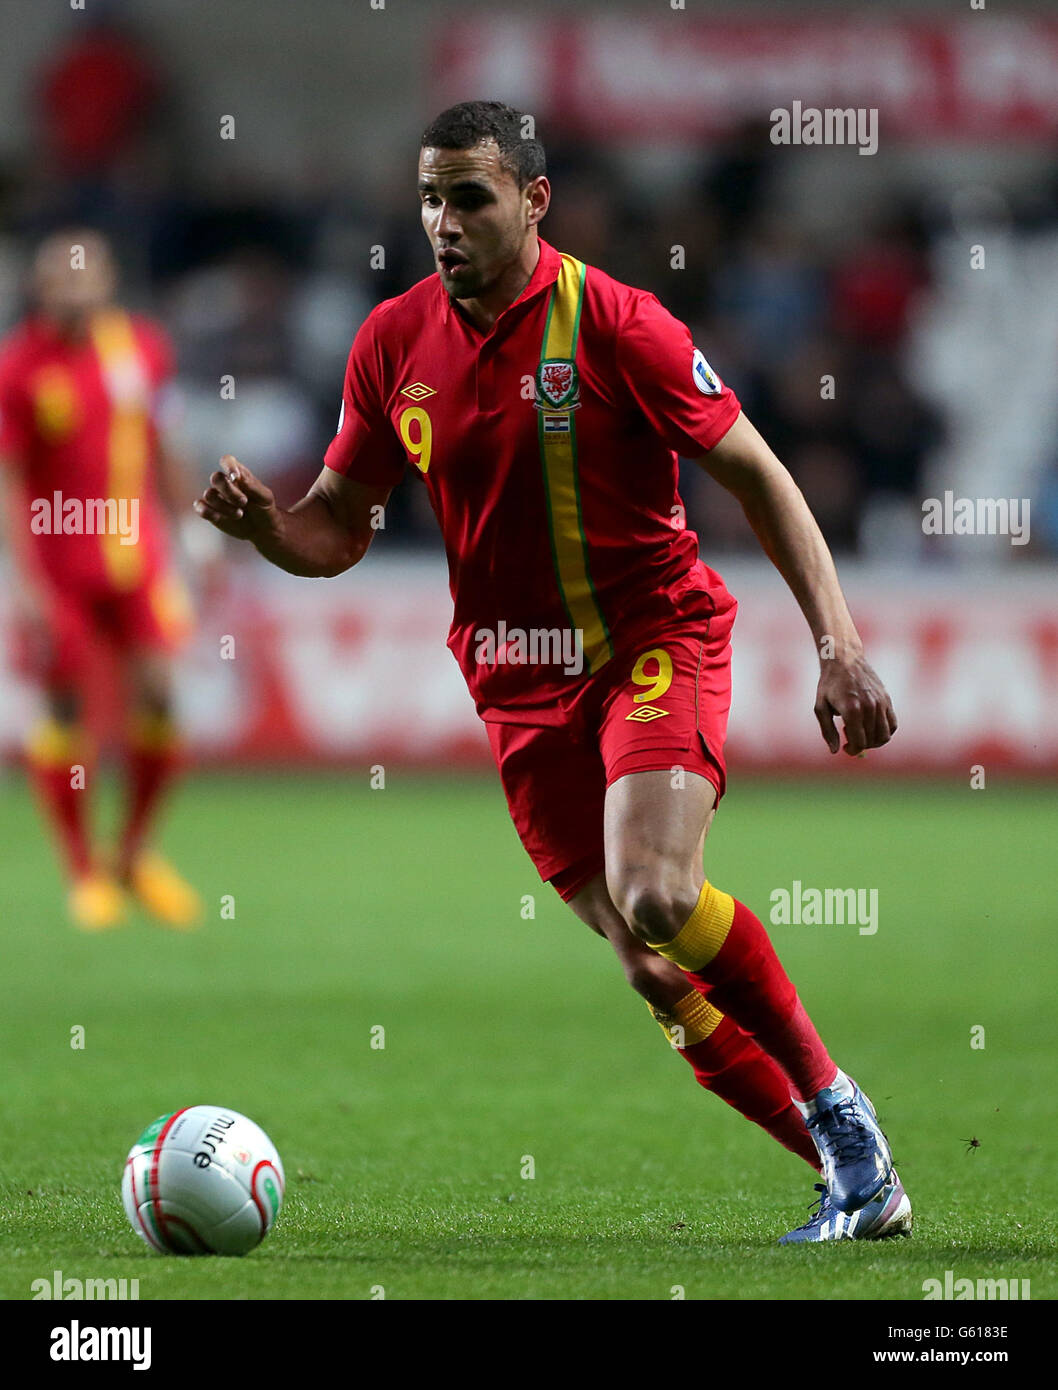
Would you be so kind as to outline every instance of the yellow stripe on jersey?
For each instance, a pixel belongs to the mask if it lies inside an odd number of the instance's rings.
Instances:
[[[613,656],[612,641],[590,577],[587,542],[582,521],[577,457],[575,409],[564,403],[550,410],[546,398],[538,395],[539,414],[538,429],[553,557],[559,589],[572,628],[581,630],[587,668],[593,673]],[[550,301],[542,345],[541,362],[575,363],[586,270],[585,265],[565,253]]]
[[[107,497],[139,499],[141,508],[149,449],[149,417],[142,378],[143,366],[130,319],[122,310],[111,310],[97,316],[92,325],[92,339],[100,360],[111,411],[108,444],[107,477]],[[132,589],[141,581],[143,570],[142,551],[138,544],[122,544],[120,536],[107,532],[100,538],[106,573],[112,584],[119,589]]]

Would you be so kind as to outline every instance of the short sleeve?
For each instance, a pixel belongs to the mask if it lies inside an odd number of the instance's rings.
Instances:
[[[152,380],[156,388],[160,388],[176,374],[176,353],[171,339],[168,333],[159,323],[151,322],[147,325],[149,336]]]
[[[176,369],[176,353],[170,336],[160,324],[154,321],[142,320],[140,325],[147,351],[147,359],[150,381],[151,415],[155,427],[165,433],[177,427],[183,415],[183,394],[175,379]]]
[[[10,360],[0,363],[0,455],[15,461],[21,461],[28,454],[33,442],[33,423],[28,399],[24,391],[20,390],[17,378],[12,370]]]
[[[382,405],[374,315],[369,315],[356,335],[348,360],[337,433],[324,454],[325,465],[353,481],[368,485],[393,486],[400,481],[406,462],[406,458]]]
[[[683,457],[694,458],[711,449],[725,435],[738,416],[741,408],[735,393],[726,387],[694,344],[688,328],[665,309],[654,295],[644,293],[636,295],[629,303],[617,337],[617,365],[620,378],[647,421],[670,448]]]

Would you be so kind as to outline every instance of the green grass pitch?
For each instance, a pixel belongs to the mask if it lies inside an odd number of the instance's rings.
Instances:
[[[54,861],[21,780],[0,783],[0,941],[5,989],[0,1022],[0,1297],[28,1299],[34,1278],[139,1278],[141,1299],[314,1298],[555,1299],[832,1299],[920,1300],[926,1278],[1029,1278],[1033,1300],[1057,1296],[1054,1025],[1055,915],[1042,864],[1058,836],[1058,812],[1052,787],[818,784],[736,783],[709,838],[709,876],[767,917],[770,890],[793,883],[879,889],[879,930],[871,937],[845,926],[775,926],[772,937],[832,1052],[875,1098],[917,1213],[910,1240],[779,1249],[775,1238],[804,1218],[812,1195],[810,1170],[700,1087],[626,985],[610,952],[540,882],[517,842],[495,782],[408,780],[391,771],[386,790],[371,791],[366,773],[339,778],[198,776],[179,789],[164,827],[164,847],[212,904],[209,926],[194,938],[169,934],[140,919],[102,939],[81,936],[65,925]],[[158,1114],[191,1103],[229,1104],[255,1118],[275,1140],[288,1171],[287,1203],[269,1240],[243,1260],[158,1258],[127,1227],[118,1194],[123,1157],[145,1124]],[[234,895],[235,920],[220,919],[223,894]],[[523,895],[535,898],[535,919],[523,916]],[[975,1026],[984,1027],[984,1049],[970,1047]],[[385,1049],[370,1046],[377,1025],[385,1029]]]

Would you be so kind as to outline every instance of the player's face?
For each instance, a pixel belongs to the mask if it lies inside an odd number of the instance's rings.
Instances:
[[[115,271],[106,241],[96,235],[86,234],[77,239],[77,232],[52,236],[40,249],[33,266],[33,288],[37,305],[44,314],[61,324],[74,325],[83,321],[109,302],[115,287]]]
[[[531,195],[533,183],[520,190],[514,176],[500,165],[499,152],[494,140],[463,150],[424,147],[419,154],[419,187],[423,225],[430,240],[442,286],[455,299],[477,298],[496,284],[522,254],[531,226],[538,220]]]

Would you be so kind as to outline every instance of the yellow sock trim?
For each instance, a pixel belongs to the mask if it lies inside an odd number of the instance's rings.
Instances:
[[[651,1013],[662,1029],[671,1045],[681,1048],[691,1046],[709,1037],[725,1016],[710,1004],[699,992],[692,990],[675,1004],[671,1010],[666,1012],[647,1003]]]
[[[164,752],[175,748],[179,740],[176,724],[170,716],[155,712],[139,711],[131,717],[128,724],[128,738],[131,746],[139,750],[151,752]]]
[[[31,762],[42,768],[54,768],[85,762],[90,753],[89,742],[84,727],[77,723],[62,723],[52,717],[44,717],[37,722],[29,732],[26,742],[26,753]]]
[[[734,916],[734,898],[704,881],[697,904],[687,921],[674,939],[667,943],[647,943],[660,955],[687,972],[698,971],[715,958],[725,941]]]

